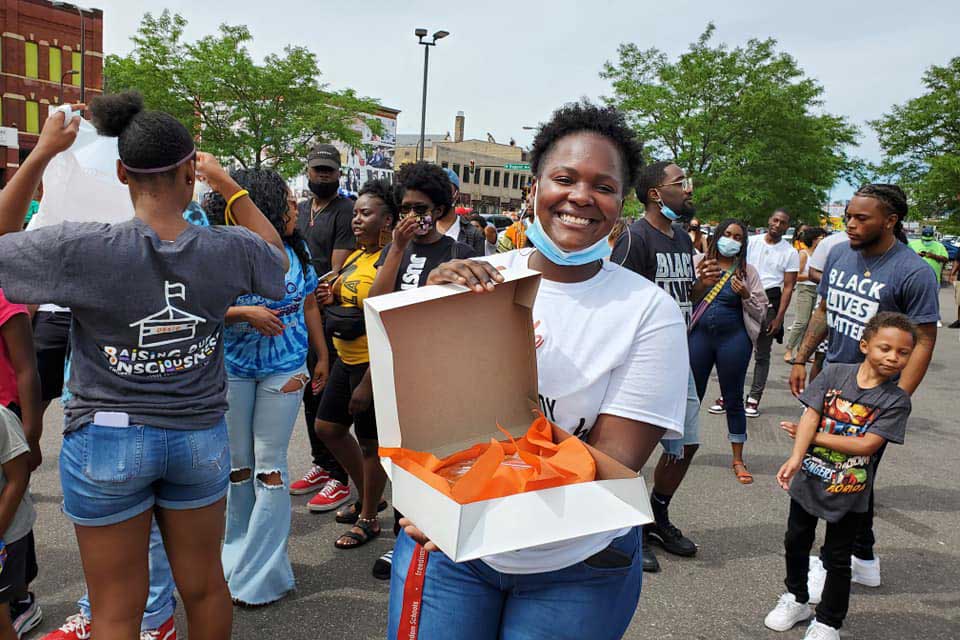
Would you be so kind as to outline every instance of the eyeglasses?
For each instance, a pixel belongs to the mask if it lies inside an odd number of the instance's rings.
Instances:
[[[425,204],[419,203],[417,204],[403,204],[399,207],[401,214],[407,215],[411,213],[411,211],[418,216],[424,216],[436,208]]]
[[[680,185],[682,190],[686,192],[693,192],[693,177],[683,177],[682,179],[669,183],[658,185],[658,187]]]

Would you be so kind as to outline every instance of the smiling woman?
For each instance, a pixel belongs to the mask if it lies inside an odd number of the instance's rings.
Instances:
[[[665,431],[675,438],[682,434],[688,371],[674,365],[687,355],[685,323],[676,303],[658,287],[641,276],[603,260],[611,252],[607,237],[619,218],[625,193],[634,185],[641,162],[639,142],[616,110],[579,102],[561,108],[537,135],[532,152],[534,219],[526,231],[535,248],[516,250],[481,260],[454,260],[439,266],[430,275],[428,284],[460,283],[479,293],[493,289],[503,279],[497,268],[530,267],[544,275],[532,312],[537,332],[538,387],[549,420],[635,470],[639,471]],[[410,521],[405,524],[394,551],[388,637],[396,637],[401,624],[408,625],[419,597],[410,599],[405,580],[423,580],[417,632],[422,639],[450,637],[449,629],[456,625],[459,637],[471,640],[502,638],[621,638],[633,617],[641,590],[640,528],[611,531],[457,564],[439,552],[431,554],[424,573],[422,550],[437,550]]]

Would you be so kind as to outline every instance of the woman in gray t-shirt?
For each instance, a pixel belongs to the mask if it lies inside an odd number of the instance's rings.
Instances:
[[[65,124],[62,112],[50,116],[32,153],[0,196],[0,269],[0,283],[9,299],[24,303],[55,303],[72,309],[70,399],[65,406],[65,435],[59,463],[65,513],[75,526],[98,633],[104,637],[137,637],[148,588],[148,545],[151,521],[155,512],[174,575],[185,603],[190,637],[225,640],[230,637],[231,605],[219,557],[230,462],[224,415],[226,409],[222,338],[225,313],[238,295],[253,293],[276,299],[283,296],[288,260],[276,230],[211,155],[197,152],[190,132],[171,115],[144,110],[139,94],[125,93],[96,98],[91,108],[99,134],[118,137],[118,179],[129,187],[136,217],[121,224],[69,223],[16,234],[48,160],[73,144],[79,120]],[[229,201],[231,227],[196,227],[183,219],[199,178]]]

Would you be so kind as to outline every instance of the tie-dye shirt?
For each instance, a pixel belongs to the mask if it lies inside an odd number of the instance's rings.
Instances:
[[[290,263],[290,267],[285,277],[286,295],[282,300],[268,300],[258,295],[248,294],[236,299],[236,306],[263,306],[279,312],[278,316],[285,328],[279,336],[264,336],[248,323],[244,322],[228,325],[225,331],[225,362],[228,375],[234,377],[257,378],[273,374],[295,371],[305,365],[308,348],[308,334],[304,314],[304,303],[308,295],[312,295],[318,284],[318,279],[312,266],[308,266],[305,275],[299,259],[288,245],[286,250]]]

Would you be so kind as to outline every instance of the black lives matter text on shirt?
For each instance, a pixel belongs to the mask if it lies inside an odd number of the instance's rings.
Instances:
[[[338,195],[322,211],[312,212],[314,198],[308,199],[298,205],[297,227],[306,240],[311,256],[311,261],[318,276],[328,273],[332,268],[332,255],[334,250],[346,250],[353,251],[358,245],[352,229],[353,201]]]
[[[695,277],[693,262],[693,244],[687,232],[679,225],[673,224],[673,237],[669,237],[654,227],[644,218],[628,226],[628,231],[620,236],[613,251],[611,261],[640,274],[666,291],[679,304],[688,325],[692,314],[692,290]]]
[[[476,252],[468,245],[460,243],[446,236],[442,236],[439,241],[429,244],[422,244],[411,240],[404,252],[394,289],[396,291],[412,289],[425,285],[430,272],[444,262],[454,259],[463,259],[477,257]],[[385,262],[391,247],[389,243],[383,250],[376,266],[381,267]]]

